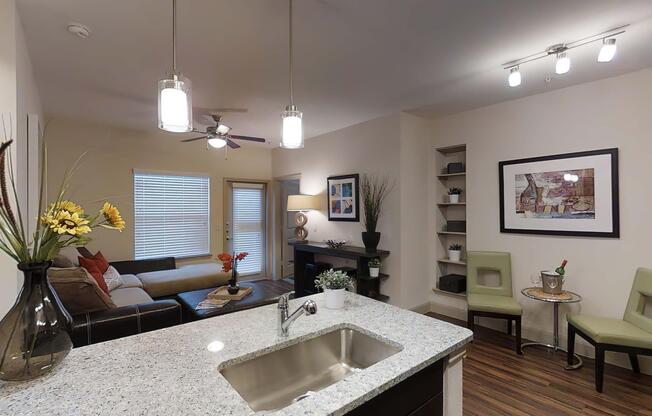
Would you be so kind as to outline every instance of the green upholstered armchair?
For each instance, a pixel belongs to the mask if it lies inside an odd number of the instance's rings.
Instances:
[[[475,316],[503,319],[507,319],[507,332],[512,335],[512,321],[515,322],[516,329],[515,350],[518,355],[522,354],[521,345],[521,324],[522,306],[514,299],[512,291],[511,258],[510,253],[479,251],[468,251],[467,256],[467,285],[468,317],[468,329],[474,330]],[[481,285],[477,279],[480,271],[491,271],[500,274],[500,282],[498,286],[491,286]]]
[[[623,319],[605,318],[582,314],[568,315],[568,363],[572,363],[575,341],[575,334],[579,334],[595,347],[595,384],[597,392],[602,392],[603,387],[605,350],[628,353],[634,373],[640,372],[637,355],[652,355],[652,319],[644,315],[646,297],[652,298],[652,269],[639,268],[634,281],[624,315]]]

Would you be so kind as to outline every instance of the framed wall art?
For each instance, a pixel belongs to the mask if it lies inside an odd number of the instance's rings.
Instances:
[[[350,175],[334,176],[327,178],[328,216],[329,221],[342,221],[359,222],[359,174],[352,174]]]
[[[499,163],[500,199],[500,228],[502,233],[512,233],[620,238],[619,212],[618,150],[617,148],[505,161]]]

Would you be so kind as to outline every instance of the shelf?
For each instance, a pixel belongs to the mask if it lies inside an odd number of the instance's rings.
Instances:
[[[456,232],[442,231],[438,231],[437,234],[440,235],[451,235],[466,236],[466,232]]]
[[[466,151],[466,145],[452,145],[454,146],[448,146],[435,149],[440,153],[444,154],[457,153]]]
[[[456,206],[466,206],[466,202],[460,202],[458,203],[438,203],[437,205],[441,207]]]
[[[358,276],[356,275],[355,279],[368,280],[385,279],[389,278],[389,275],[384,273],[379,273],[379,276],[377,277],[366,276],[362,275]]]
[[[466,266],[467,263],[464,260],[458,261],[449,260],[448,258],[441,258],[437,260],[437,262],[442,263],[459,265]]]
[[[465,292],[461,293],[455,293],[442,290],[438,288],[432,288],[433,292],[440,294],[446,295],[459,298],[465,299],[467,298],[467,294]]]
[[[456,177],[462,177],[466,175],[466,172],[460,172],[460,173],[442,174],[438,175],[437,177],[440,179],[444,179]]]

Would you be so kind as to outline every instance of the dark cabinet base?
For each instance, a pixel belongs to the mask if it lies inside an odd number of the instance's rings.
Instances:
[[[444,359],[429,366],[346,414],[352,416],[443,416],[443,365]]]

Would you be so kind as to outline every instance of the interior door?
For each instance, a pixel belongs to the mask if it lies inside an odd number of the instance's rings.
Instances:
[[[247,252],[248,256],[238,264],[239,275],[243,278],[253,278],[266,276],[267,235],[266,230],[266,184],[261,182],[227,181],[225,187],[224,210],[224,251],[231,253]]]
[[[282,262],[282,274],[283,278],[289,277],[293,277],[294,273],[294,250],[291,242],[295,239],[294,234],[294,220],[295,212],[287,212],[287,200],[289,195],[300,194],[300,179],[288,179],[281,182],[281,211],[283,214],[282,220],[283,240],[281,252]]]

